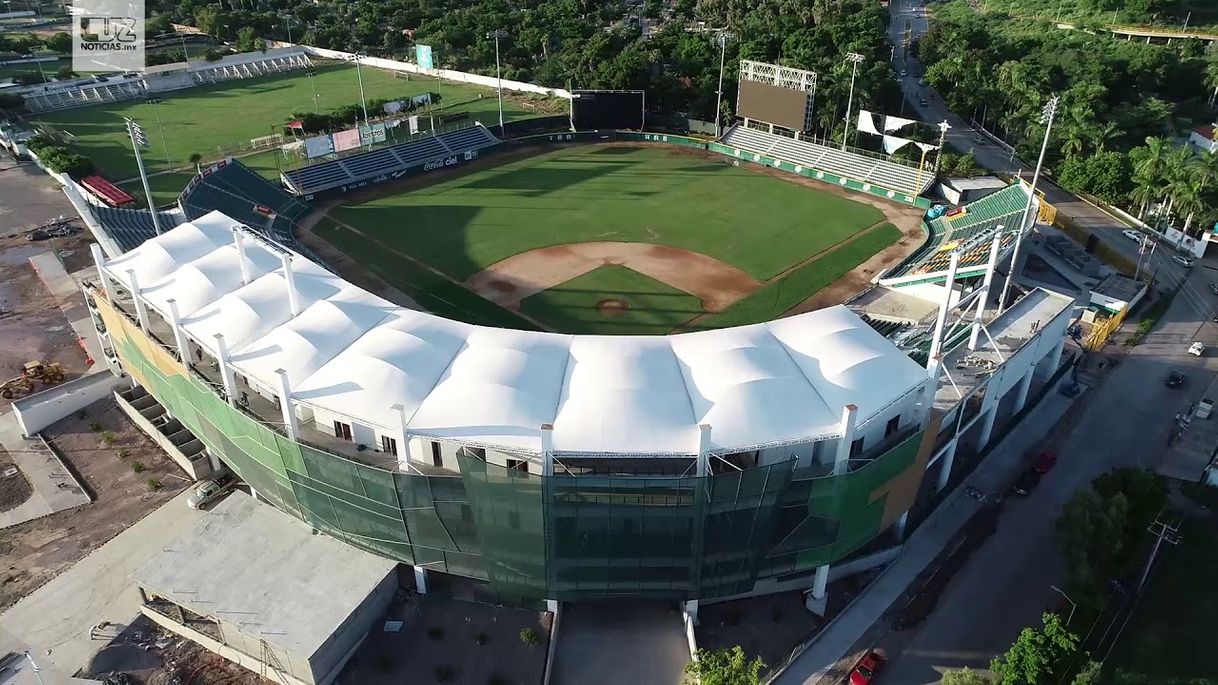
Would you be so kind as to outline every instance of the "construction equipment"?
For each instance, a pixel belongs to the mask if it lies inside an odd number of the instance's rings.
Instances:
[[[61,363],[45,363],[39,360],[32,360],[25,364],[20,375],[3,382],[0,386],[0,396],[8,400],[18,395],[33,392],[37,383],[41,383],[48,387],[64,382],[65,376]]]

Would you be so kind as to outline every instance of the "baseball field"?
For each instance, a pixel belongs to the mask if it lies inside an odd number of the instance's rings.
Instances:
[[[662,334],[759,322],[779,317],[876,255],[891,249],[904,237],[875,202],[856,201],[835,189],[735,166],[712,154],[641,144],[620,143],[526,152],[486,160],[483,166],[437,179],[418,178],[407,187],[381,190],[332,208],[311,227],[351,269],[367,272],[435,313],[475,323],[586,334]]]

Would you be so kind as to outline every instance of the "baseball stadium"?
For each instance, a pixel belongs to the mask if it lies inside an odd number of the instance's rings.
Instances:
[[[1019,182],[952,212],[928,215],[934,167],[811,140],[799,133],[811,114],[814,74],[751,62],[743,66],[736,122],[716,136],[654,131],[648,126],[641,93],[558,91],[511,83],[506,116],[474,84],[444,83],[449,110],[383,120],[314,139],[261,141],[265,149],[227,150],[192,173],[173,171],[147,186],[155,211],[99,200],[87,186],[63,176],[64,191],[96,238],[97,274],[85,291],[112,369],[127,375],[264,500],[328,536],[416,569],[485,581],[505,601],[641,598],[698,602],[799,587],[822,604],[830,567],[888,547],[932,512],[938,495],[993,442],[997,420],[1018,415],[1031,396],[1058,379],[1070,301],[1035,288],[1005,306],[992,307],[994,274],[1034,223],[1036,198]],[[175,91],[199,112],[220,105],[232,89],[275,97],[341,70],[313,64],[332,52],[289,47],[123,82],[26,95],[34,119],[99,155],[99,168],[121,180],[131,159],[117,150],[112,125],[141,107],[188,119]],[[362,79],[414,98],[436,85],[372,69],[385,60],[366,58]],[[205,144],[161,141],[143,111],[150,159],[163,152],[169,169]]]

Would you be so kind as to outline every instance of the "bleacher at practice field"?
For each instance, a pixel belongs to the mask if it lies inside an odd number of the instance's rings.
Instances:
[[[435,136],[430,136],[372,151],[332,160],[285,172],[281,176],[286,186],[299,195],[306,195],[345,185],[357,183],[383,175],[391,175],[428,162],[481,149],[498,144],[499,140],[480,124]]]
[[[930,185],[934,178],[933,170],[925,169],[920,172],[917,168],[814,143],[795,139],[750,128],[737,124],[726,132],[720,142],[743,152],[757,154],[874,185],[890,190],[916,195],[923,193]]]

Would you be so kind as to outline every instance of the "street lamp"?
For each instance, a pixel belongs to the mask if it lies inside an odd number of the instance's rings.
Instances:
[[[498,101],[499,117],[500,135],[505,136],[503,109],[502,86],[499,43],[500,38],[507,37],[508,33],[501,29],[497,29],[486,34],[487,39],[493,39],[495,43],[496,73],[497,81]]]
[[[1011,260],[999,301],[999,313],[1005,310],[1007,298],[1016,267],[1023,234],[1036,197],[1036,189],[1052,127],[1059,103],[1059,96],[1052,96],[1044,107],[1039,121],[1046,124],[1046,129],[1039,156],[1032,180],[1028,198],[1022,217],[1016,228],[1015,240]]]
[[[1066,626],[1069,625],[1077,607],[1077,604],[1063,591],[1055,585],[1050,585],[1049,587],[1060,595],[1071,604],[1071,610],[1066,622]]]
[[[366,103],[364,88],[362,80],[361,60],[368,56],[361,53],[356,53],[352,58],[356,65],[357,69],[357,77],[359,84],[362,105],[364,116],[364,121],[365,125],[368,125],[368,113]]]
[[[726,44],[735,36],[727,31],[722,31],[717,34],[716,39],[721,49],[721,54],[715,116],[716,138],[721,135],[721,123],[722,119],[721,110],[723,77],[725,58],[725,52]]]
[[[845,116],[845,124],[843,132],[842,145],[842,151],[845,151],[847,146],[847,137],[850,126],[853,92],[856,74],[858,65],[864,58],[862,54],[850,52],[846,54],[846,60],[852,63],[852,73],[849,93],[848,104]]]

